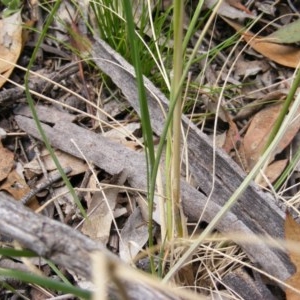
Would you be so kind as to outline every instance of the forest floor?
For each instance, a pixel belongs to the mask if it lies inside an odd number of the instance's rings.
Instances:
[[[285,240],[299,241],[299,227],[293,219],[299,218],[299,140],[298,78],[295,71],[300,61],[299,2],[295,1],[248,1],[224,0],[209,29],[204,27],[213,13],[213,1],[206,0],[187,43],[184,62],[196,51],[182,87],[181,198],[186,221],[185,234],[168,240],[163,207],[166,196],[163,187],[168,177],[164,169],[167,153],[161,158],[153,211],[153,248],[149,247],[149,212],[147,200],[148,177],[140,115],[140,102],[125,25],[118,1],[96,1],[91,4],[62,1],[57,12],[53,13],[55,4],[30,2],[0,19],[0,213],[2,217],[0,223],[0,295],[1,299],[66,299],[91,298],[91,291],[99,290],[94,299],[106,299],[106,292],[119,299],[259,299],[299,299],[300,272],[299,254],[295,245],[287,252]],[[133,1],[136,29],[144,43],[140,45],[140,57],[155,148],[160,143],[168,111],[173,67],[172,8],[171,1],[162,1],[145,13],[140,7],[149,5],[148,1]],[[183,21],[186,34],[200,1],[186,1]],[[215,217],[238,190],[237,202],[215,223]],[[281,136],[264,162],[260,160],[279,132]],[[160,281],[154,281],[146,275],[150,272],[152,261]],[[215,224],[203,241],[197,244],[197,239],[210,225]],[[107,263],[100,256],[91,259],[88,254],[99,249]],[[25,248],[35,253],[40,257],[27,258]],[[205,35],[199,48],[197,42],[205,28]],[[1,9],[13,8],[2,0]],[[36,48],[41,32],[46,36]],[[194,246],[191,256],[183,257]],[[48,17],[54,20],[47,26]],[[149,26],[151,17],[155,27]]]

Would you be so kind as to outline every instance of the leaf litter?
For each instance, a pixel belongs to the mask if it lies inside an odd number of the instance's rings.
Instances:
[[[285,34],[290,30],[297,29],[297,20],[264,37],[260,37],[248,32],[242,32],[244,40],[249,43],[253,50],[242,55],[229,79],[233,86],[229,87],[222,100],[222,108],[226,113],[226,117],[221,119],[227,124],[226,129],[218,127],[219,135],[223,135],[224,139],[220,146],[229,154],[233,156],[239,155],[244,157],[247,163],[247,168],[251,169],[259,157],[280,110],[281,104],[270,105],[266,104],[257,104],[256,110],[251,110],[248,114],[236,119],[237,114],[243,112],[244,108],[260,98],[265,99],[274,92],[278,92],[284,95],[290,84],[283,79],[291,77],[292,71],[273,64],[273,62],[293,68],[297,67],[299,60],[299,51],[297,47],[279,44],[297,42],[298,37]],[[112,248],[126,261],[132,261],[144,248],[147,242],[147,226],[138,205],[130,209],[129,199],[119,204],[120,187],[99,188],[101,182],[94,185],[92,191],[83,192],[83,200],[86,204],[89,217],[81,227],[81,231],[95,240],[100,241]],[[13,170],[13,159],[22,161],[25,175],[30,171],[34,180],[38,183],[43,172],[36,159],[30,156],[30,146],[24,147],[30,162],[24,163],[26,160],[17,147],[17,155],[15,159],[6,148],[1,147],[0,166],[3,187],[13,195],[15,199],[20,198],[30,191],[26,181]],[[297,119],[274,154],[270,166],[264,171],[269,183],[274,182],[289,162],[285,153],[294,137],[299,130],[299,123]],[[67,152],[56,150],[56,154],[66,167],[72,165],[71,179],[76,186],[80,186],[84,174],[87,170],[87,164]],[[219,11],[219,15],[241,20],[254,19],[256,15],[239,1],[223,1],[223,8]],[[129,130],[131,136],[139,127],[139,123],[132,123],[121,128],[110,130],[105,129],[104,136],[111,138],[119,143],[124,143],[132,149],[137,150],[139,143],[127,135]],[[71,203],[68,209],[63,201],[60,201],[65,217],[71,213],[64,221],[74,226],[81,221]],[[47,172],[55,171],[55,167],[48,154],[42,152],[42,159]],[[214,74],[214,79],[221,70],[225,74],[230,68],[222,68],[219,62],[208,67]],[[201,286],[214,286],[213,281],[206,276],[204,280],[200,280],[200,275],[194,279]],[[91,123],[80,115],[74,122],[86,128],[92,128]],[[97,169],[97,175],[103,183],[107,178],[105,170]],[[120,236],[115,244],[110,239],[114,230],[120,230]],[[225,78],[221,76],[218,83],[210,81],[206,82],[206,86],[212,86],[221,85]],[[244,27],[239,23],[229,22],[238,32]],[[61,91],[52,90],[52,97],[58,99],[61,95]],[[15,38],[17,43],[16,48],[20,47],[19,26]],[[15,63],[21,51],[21,47],[10,60]],[[208,134],[212,131],[208,122],[202,126]],[[208,257],[207,267],[212,268],[216,261],[210,262]],[[15,185],[25,187],[20,191],[15,191]],[[212,1],[205,1],[206,7],[212,7]],[[247,88],[249,92],[243,94],[242,99],[239,93]],[[195,109],[202,113],[203,106],[199,105]],[[280,40],[278,45],[268,40],[275,39]],[[87,85],[92,83],[92,79],[87,76]],[[131,106],[126,103],[119,103],[127,108]],[[44,197],[50,199],[50,195],[43,195],[39,201]],[[123,109],[117,108],[116,111],[124,113]],[[203,269],[199,268],[199,274],[203,275]],[[7,76],[14,70],[8,69]],[[53,186],[54,190],[59,191],[59,187]],[[107,107],[116,101],[106,103]],[[271,86],[276,80],[278,85]],[[224,49],[225,57],[229,53]],[[276,103],[277,97],[271,97]],[[264,186],[269,186],[264,182],[260,182]],[[126,178],[119,185],[124,185]],[[244,150],[241,154],[241,143]],[[220,39],[222,34],[218,32]]]
[[[111,185],[115,185],[115,187],[111,187],[107,189],[94,192],[93,196],[88,204],[88,218],[84,222],[81,231],[85,234],[89,236],[94,240],[99,241],[106,245],[108,242],[109,237],[113,220],[114,220],[113,212],[116,207],[119,190],[118,186],[122,186],[126,180],[127,173],[123,172],[115,175],[110,182]]]
[[[1,73],[0,82],[0,88],[2,87],[11,74],[16,64],[22,49],[22,23],[21,12],[19,11],[14,14],[1,20],[0,21],[0,75]]]

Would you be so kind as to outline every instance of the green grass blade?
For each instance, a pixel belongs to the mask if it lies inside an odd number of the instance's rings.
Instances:
[[[192,19],[190,23],[186,34],[183,43],[183,48],[185,51],[190,40],[196,26],[196,25],[199,21],[199,17],[204,1],[205,0],[200,0],[198,3],[194,13]]]
[[[154,197],[155,190],[155,186],[156,178],[159,166],[159,164],[163,151],[170,126],[173,116],[174,111],[176,104],[176,100],[175,102],[170,103],[168,112],[163,130],[161,134],[160,141],[156,153],[156,158],[151,179],[150,188],[150,195]],[[175,98],[177,99],[180,89],[183,85],[186,77],[193,62],[193,61],[197,54],[198,49],[204,37],[206,32],[214,19],[214,18],[221,2],[220,0],[215,7],[212,14],[206,24],[202,32],[190,57],[183,71],[183,73],[177,89],[175,93]]]
[[[176,235],[179,237],[183,237],[184,228],[182,223],[184,218],[181,214],[180,188],[180,184],[181,174],[180,170],[181,164],[181,132],[182,100],[182,86],[179,85],[182,75],[184,61],[183,58],[183,49],[182,45],[183,33],[183,18],[184,8],[183,1],[179,0],[175,0],[174,3],[173,23],[174,33],[174,44],[173,67],[173,71],[174,73],[172,78],[170,98],[170,103],[175,102],[174,113],[172,118],[171,133],[172,138],[167,141],[171,143],[171,168],[167,166],[166,171],[171,170],[170,176],[171,184],[167,184],[170,189],[169,194],[171,198],[173,209],[167,213],[169,214],[173,212],[173,219],[174,229],[168,227],[169,237],[173,236],[171,233],[176,227]]]
[[[55,154],[53,149],[51,146],[39,120],[36,110],[34,106],[34,101],[31,96],[29,86],[29,80],[30,70],[32,67],[41,44],[47,33],[47,31],[54,18],[55,15],[62,1],[60,0],[55,2],[51,12],[48,17],[44,25],[44,27],[37,42],[28,65],[24,80],[25,92],[27,100],[29,106],[34,120],[36,124],[37,128],[48,151],[58,170],[59,171],[64,182],[68,188],[76,204],[85,218],[87,217],[86,213],[77,196],[75,191],[72,186]]]
[[[48,265],[50,266],[50,267],[55,273],[62,281],[63,282],[68,285],[72,286],[72,285],[69,281],[59,269],[60,268],[57,268],[55,264],[48,260],[46,260]]]
[[[298,163],[299,163],[300,159],[300,148],[299,148],[287,167],[286,168],[274,185],[274,189],[277,191],[286,180],[288,177],[292,172]]]
[[[38,255],[30,250],[19,250],[11,248],[0,248],[0,256],[15,257],[37,257]]]
[[[149,237],[149,247],[152,248],[153,246],[153,234],[152,230],[153,224],[152,216],[154,207],[154,192],[152,195],[150,192],[150,179],[153,173],[153,167],[155,163],[155,156],[153,138],[153,134],[148,106],[146,93],[144,85],[140,58],[139,55],[139,51],[138,40],[135,31],[135,26],[132,13],[131,1],[127,0],[124,0],[124,10],[127,22],[128,38],[131,50],[133,64],[135,71],[138,89],[140,105],[140,111],[142,127],[143,136],[145,147],[147,165],[148,191],[148,205],[149,217],[148,221]],[[150,257],[151,272],[155,274],[154,260]]]
[[[90,291],[81,289],[68,284],[63,283],[56,280],[51,279],[44,277],[38,276],[34,274],[17,270],[15,270],[0,268],[0,275],[3,276],[10,278],[14,278],[22,281],[23,282],[39,285],[49,289],[59,291],[65,293],[70,293],[84,299],[90,299],[92,298],[92,294]]]

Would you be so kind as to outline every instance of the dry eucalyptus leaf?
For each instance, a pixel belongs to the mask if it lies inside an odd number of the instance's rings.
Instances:
[[[267,167],[265,171],[265,175],[268,179],[268,182],[265,181],[264,178],[260,178],[262,179],[257,183],[260,185],[264,187],[268,187],[268,183],[274,183],[276,179],[280,176],[286,167],[288,162],[288,159],[282,159],[284,160],[279,160],[272,163]]]
[[[93,194],[88,210],[88,217],[85,221],[82,227],[82,232],[90,237],[96,241],[101,241],[105,246],[107,243],[109,238],[111,226],[113,219],[113,212],[116,206],[118,193],[120,188],[114,187],[101,191],[97,191]],[[111,184],[118,186],[123,185],[127,177],[126,172],[121,172],[121,173],[112,178]]]
[[[291,260],[295,266],[296,267],[296,271],[291,277],[286,280],[286,283],[299,290],[299,294],[295,292],[290,289],[286,289],[286,299],[289,300],[299,300],[300,298],[300,291],[299,287],[300,277],[300,254],[297,252],[289,251],[289,255]],[[285,223],[284,225],[285,229],[285,238],[287,241],[300,242],[300,226],[293,218],[289,213],[287,213]]]
[[[297,68],[300,62],[300,49],[295,47],[285,45],[281,45],[268,42],[266,42],[258,38],[253,38],[253,35],[247,35],[244,35],[244,38],[254,50],[255,50],[271,60],[281,65],[293,68]]]
[[[0,71],[1,75],[0,80],[0,89],[9,77],[12,72],[14,68],[14,65],[17,61],[19,57],[22,47],[22,28],[21,11],[18,12],[4,19],[0,20]]]
[[[265,61],[259,60],[255,60],[249,61],[251,60],[246,60],[242,57],[239,58],[235,66],[234,73],[234,78],[236,79],[240,79],[244,80],[250,76],[256,75],[260,72],[262,72],[266,71],[269,66]]]
[[[241,32],[244,39],[253,49],[271,60],[279,64],[292,68],[296,68],[300,62],[300,50],[299,48],[286,45],[275,44],[274,42],[271,42],[264,38],[259,37],[248,31],[246,32]],[[243,26],[230,20],[223,18],[225,21],[237,31],[243,30]]]
[[[148,240],[148,226],[143,217],[139,207],[134,210],[134,211],[127,220],[121,232],[121,237],[119,254],[121,259],[126,262],[131,262],[141,250],[142,248]]]
[[[1,142],[0,143],[0,182],[6,178],[10,172],[14,164],[14,154],[3,146]]]
[[[88,217],[85,221],[82,227],[82,233],[88,236],[95,241],[99,241],[105,245],[107,244],[109,238],[112,221],[113,219],[112,214],[116,204],[116,200],[117,194],[108,196],[106,192],[103,192],[107,195],[105,196],[100,191],[96,191],[93,195],[91,203],[89,208],[87,212],[88,213]],[[109,201],[107,204],[105,197]]]
[[[24,196],[30,192],[30,189],[24,179],[20,176],[16,170],[12,170],[5,181],[1,184],[0,189],[0,190],[4,190],[14,197],[14,199],[19,200]],[[38,208],[39,206],[38,202],[37,202],[36,198],[34,198],[29,202],[29,207],[34,210]]]
[[[300,41],[300,19],[297,20],[291,23],[284,25],[279,29],[271,34],[265,37],[265,39],[270,41],[274,43],[295,43]]]
[[[268,140],[269,136],[282,108],[283,104],[279,104],[267,107],[256,114],[252,120],[248,129],[246,133],[243,141],[245,150],[245,155],[247,160],[248,166],[251,169],[255,164],[258,160],[262,153]],[[300,128],[300,118],[296,117],[290,125],[285,134],[279,143],[270,161],[273,161],[275,155],[279,153],[290,144],[290,143],[299,130]],[[300,114],[300,111],[298,111],[298,115]]]

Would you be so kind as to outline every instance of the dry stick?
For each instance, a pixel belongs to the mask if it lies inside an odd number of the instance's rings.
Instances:
[[[51,177],[49,177],[48,173],[41,157],[41,154],[38,147],[37,146],[36,142],[33,137],[29,136],[29,137],[31,141],[34,146],[33,148],[35,153],[35,156],[41,169],[43,174],[46,181],[51,181]],[[55,199],[54,203],[56,210],[62,223],[64,222],[64,217],[60,206],[56,200]],[[54,191],[50,184],[49,192],[54,195]]]
[[[55,182],[61,179],[61,174],[58,172],[50,176],[48,176],[48,179],[43,182],[39,184],[33,189],[31,191],[21,198],[20,202],[24,205],[26,205],[31,199],[34,196],[39,192],[44,189],[50,186]],[[63,169],[64,173],[67,174],[71,172],[72,170],[72,168],[71,167],[67,167]]]

